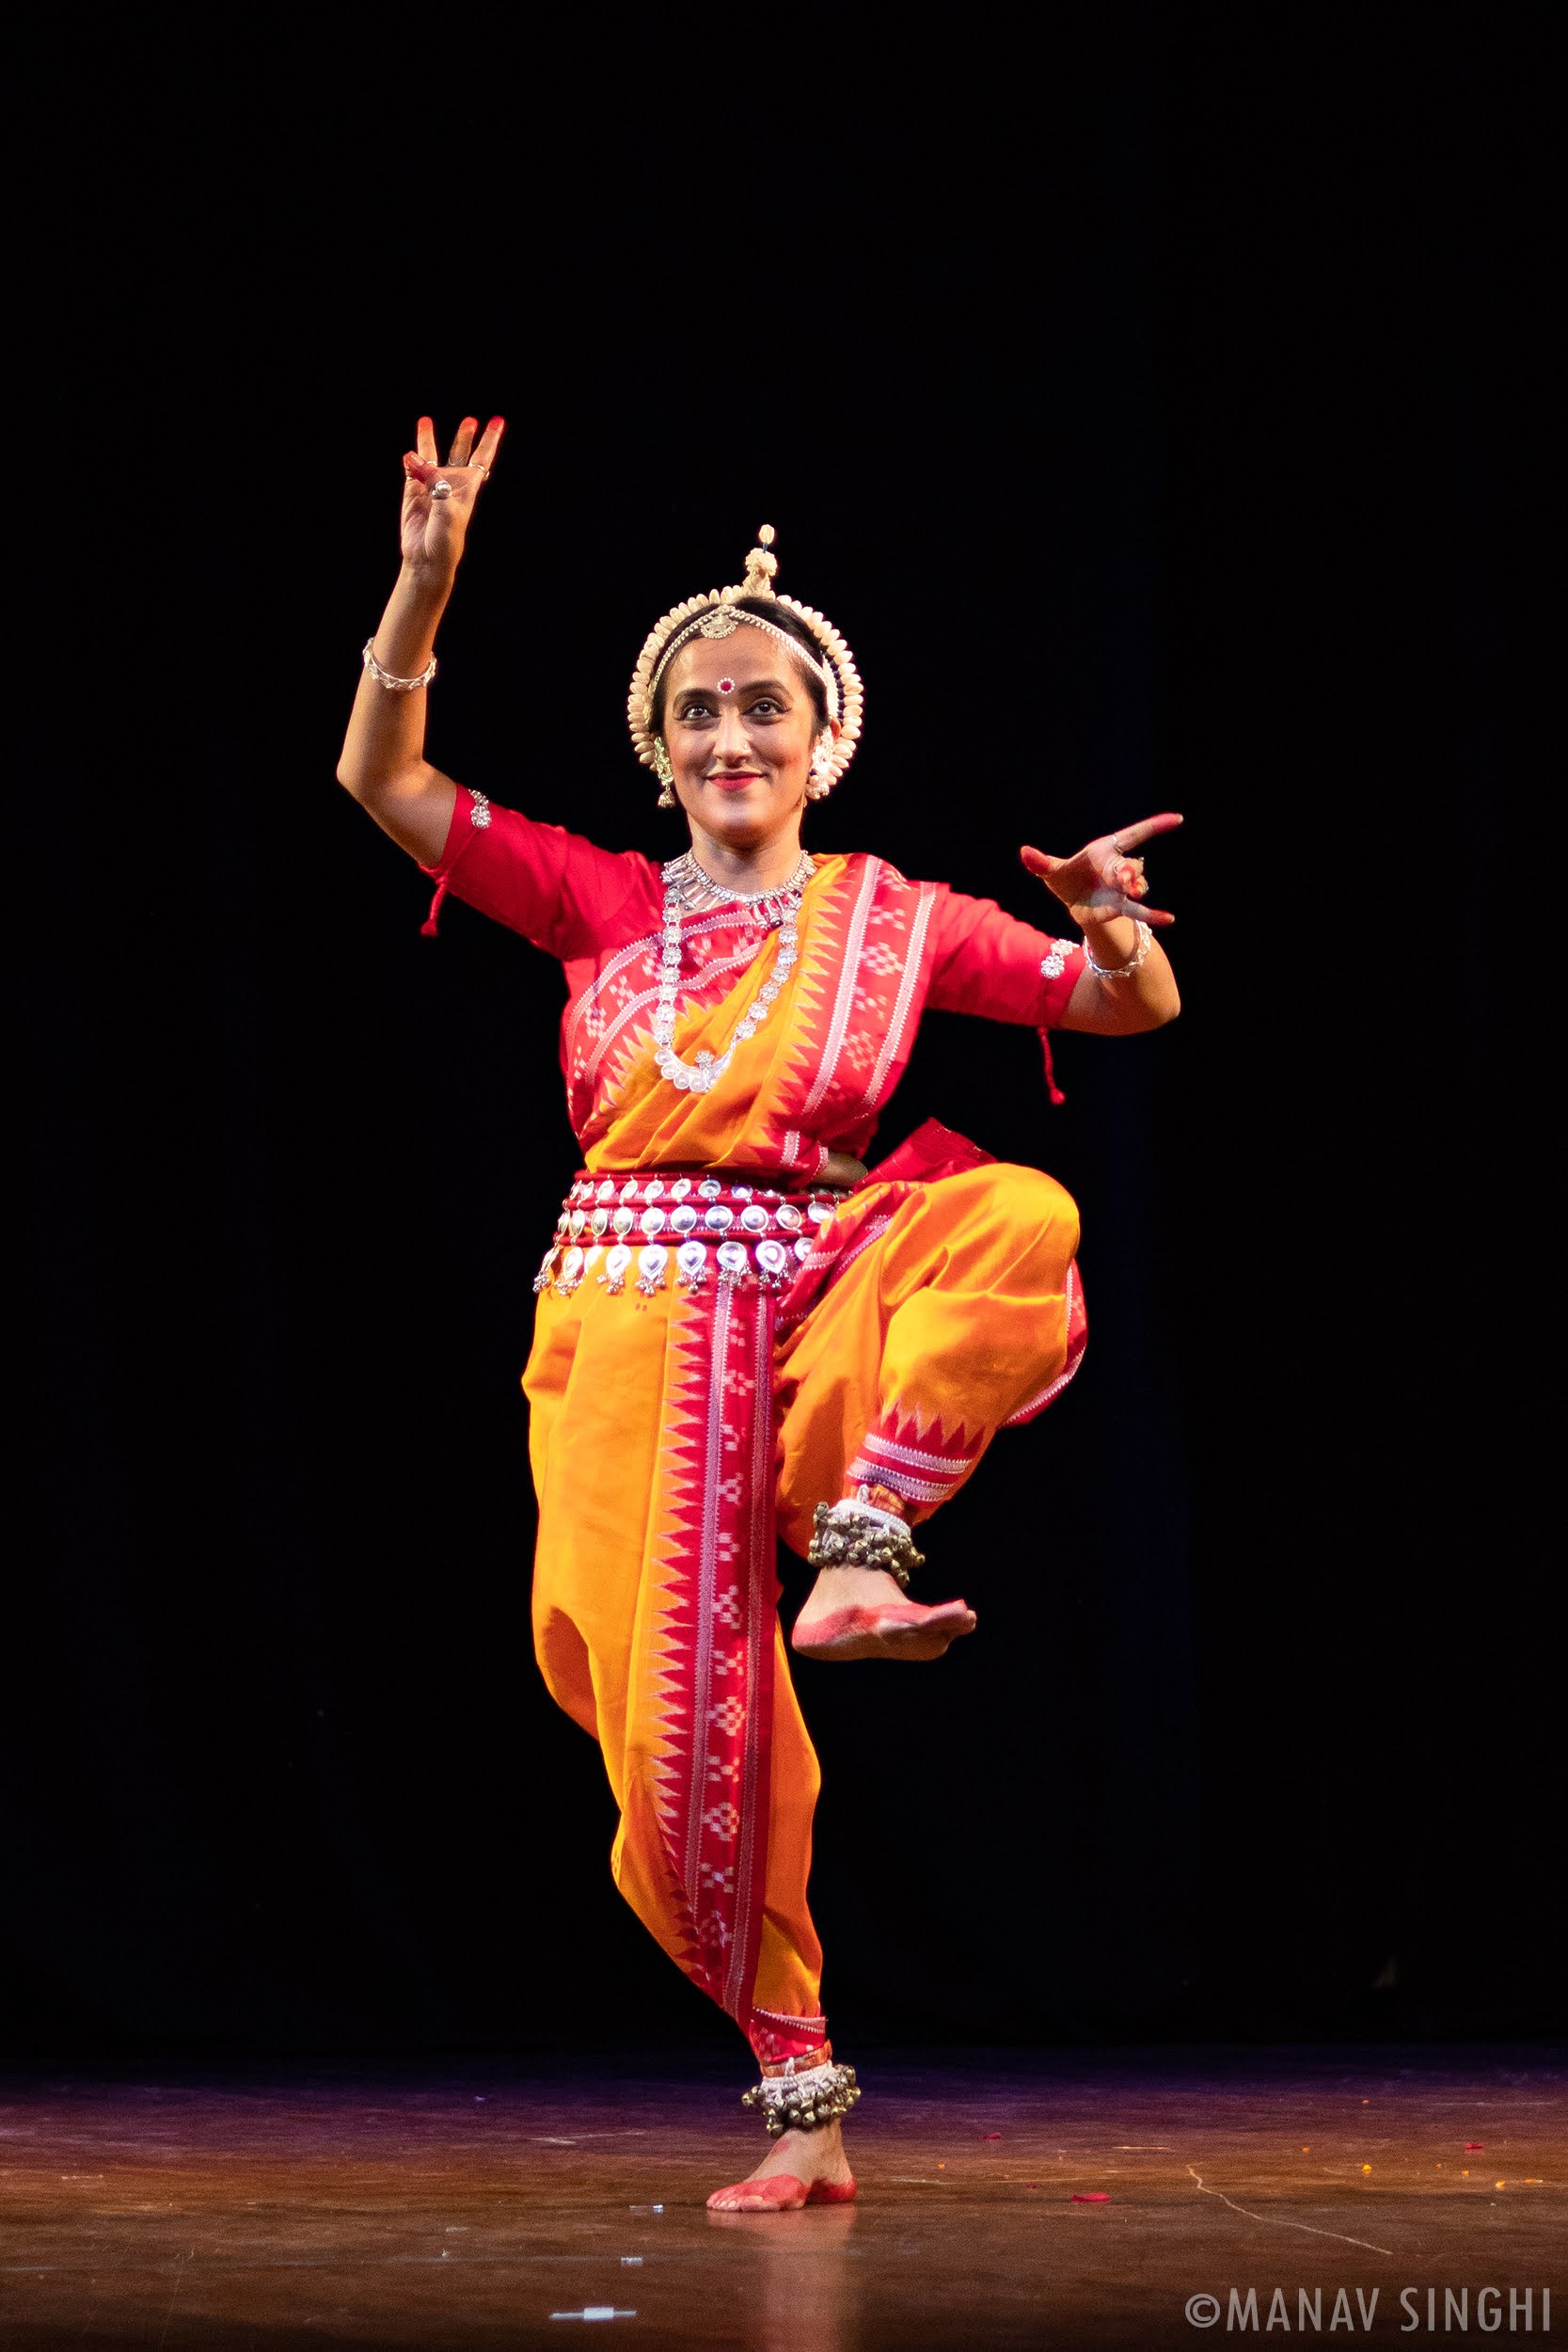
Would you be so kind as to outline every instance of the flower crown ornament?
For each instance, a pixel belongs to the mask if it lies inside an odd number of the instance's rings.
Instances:
[[[776,532],[765,523],[748,558],[742,582],[690,598],[665,613],[647,637],[632,675],[627,703],[628,728],[638,759],[668,787],[670,762],[661,739],[653,729],[653,703],[658,681],[676,652],[693,637],[725,638],[744,623],[779,640],[802,669],[814,671],[824,688],[829,717],[841,723],[838,739],[820,748],[813,762],[809,797],[823,798],[841,778],[854,754],[863,726],[863,689],[849,648],[839,631],[818,612],[773,590],[779,562],[771,550]],[[818,650],[816,660],[798,637],[739,604],[742,598],[771,600],[807,628]]]

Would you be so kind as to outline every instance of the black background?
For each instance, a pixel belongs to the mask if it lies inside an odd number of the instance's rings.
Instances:
[[[527,1631],[531,1512],[519,1394],[536,1263],[574,1159],[555,1061],[558,969],[456,905],[424,941],[425,885],[332,782],[359,646],[393,580],[399,460],[419,412],[505,411],[510,431],[442,639],[430,751],[458,777],[617,848],[674,846],[623,737],[625,675],[658,612],[735,571],[761,518],[778,526],[782,581],[844,628],[868,684],[865,746],[811,834],[1050,918],[1015,855],[1174,806],[1188,823],[1152,860],[1186,1009],[1152,1039],[1061,1041],[1065,1109],[1047,1108],[1032,1037],[933,1016],[881,1141],[933,1112],[997,1154],[1050,1166],[1081,1200],[1092,1343],[1081,1379],[932,1525],[927,1588],[974,1601],[982,1632],[938,1668],[799,1676],[826,1771],[814,1890],[839,2040],[1542,2032],[1564,2023],[1553,1930],[1560,1739],[1541,1304],[1548,1083],[1526,1040],[1553,884],[1535,677],[1547,639],[1544,385],[1550,9],[1519,7],[1111,8],[931,21],[796,11],[526,31],[389,19],[302,36],[254,24],[35,56],[18,112],[34,139],[11,288],[30,356],[11,468],[13,576],[40,629],[12,691],[16,919],[26,1024],[13,1422],[20,1461],[7,1671],[5,2037],[14,2052],[408,2051],[728,2039],[613,1896],[603,1768],[539,1684]]]

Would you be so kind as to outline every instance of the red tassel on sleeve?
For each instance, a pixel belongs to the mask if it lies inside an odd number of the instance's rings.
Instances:
[[[1050,1032],[1042,1028],[1038,1032],[1042,1047],[1045,1074],[1050,1103],[1054,1106],[1059,1106],[1065,1103],[1066,1097],[1058,1086],[1055,1079]]]
[[[420,928],[420,936],[438,937],[438,920],[440,908],[448,890],[448,879],[444,876],[438,880],[427,917]]]

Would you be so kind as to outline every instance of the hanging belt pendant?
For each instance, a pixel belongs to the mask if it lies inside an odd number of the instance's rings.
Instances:
[[[596,1279],[611,1295],[618,1295],[624,1290],[626,1276],[631,1263],[632,1251],[622,1242],[610,1248],[606,1258],[604,1269]]]
[[[678,1287],[693,1295],[704,1289],[706,1274],[706,1254],[704,1244],[689,1241],[681,1245],[677,1253]]]
[[[782,1289],[787,1278],[793,1271],[789,1251],[777,1240],[764,1240],[756,1246],[755,1255],[759,1278],[764,1287],[775,1291]]]
[[[723,1241],[718,1248],[717,1254],[720,1282],[732,1286],[742,1279],[750,1270],[750,1259],[745,1246],[736,1241]]]

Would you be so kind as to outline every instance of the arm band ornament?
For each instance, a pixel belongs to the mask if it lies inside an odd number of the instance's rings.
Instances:
[[[362,664],[378,685],[389,691],[403,693],[428,687],[436,675],[437,660],[433,654],[424,671],[416,676],[399,677],[384,670],[373,654],[373,634],[366,642],[362,651]]]
[[[817,1504],[815,1515],[815,1531],[807,1552],[808,1564],[817,1567],[868,1566],[889,1571],[907,1591],[911,1570],[925,1565],[924,1556],[915,1549],[907,1524],[895,1515],[848,1498],[832,1505]]]
[[[803,2073],[767,2077],[741,2096],[742,2106],[760,2111],[769,2137],[777,2139],[785,2130],[814,2130],[844,2117],[861,2097],[852,2067],[830,2063]]]
[[[1134,952],[1122,965],[1105,967],[1097,962],[1085,938],[1085,954],[1088,968],[1101,978],[1127,977],[1138,970],[1148,955],[1152,943],[1152,934],[1149,925],[1134,917],[1137,941]]]

